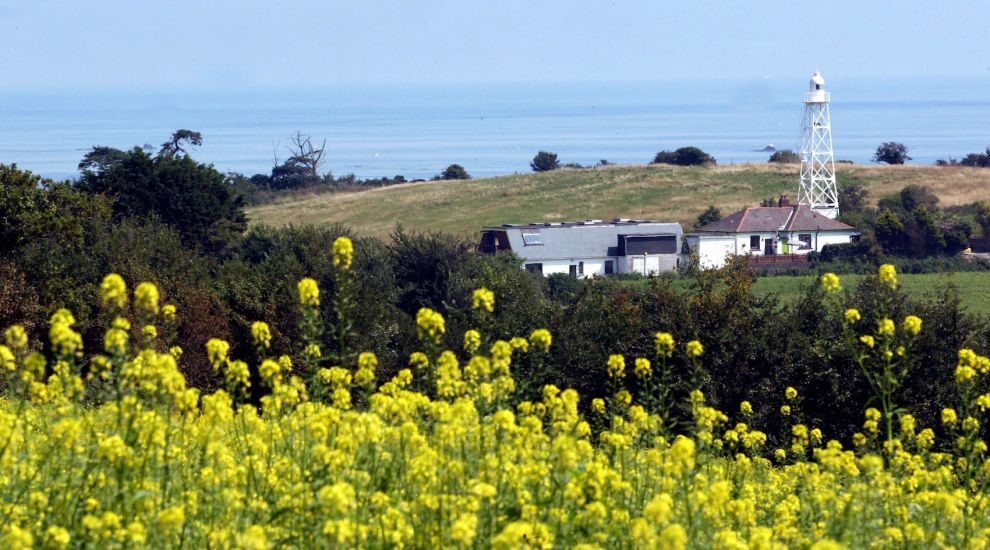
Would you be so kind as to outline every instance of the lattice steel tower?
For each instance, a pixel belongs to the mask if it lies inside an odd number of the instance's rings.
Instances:
[[[800,185],[797,201],[832,219],[836,218],[839,213],[838,196],[835,175],[830,120],[829,103],[830,99],[829,92],[825,91],[825,81],[817,70],[811,77],[808,91],[804,100],[805,106],[802,127]]]

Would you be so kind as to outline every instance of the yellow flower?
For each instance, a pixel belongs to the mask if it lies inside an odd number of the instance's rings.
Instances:
[[[465,332],[463,347],[466,352],[470,354],[475,354],[482,344],[480,333],[476,330],[471,329]]]
[[[160,529],[166,533],[178,533],[185,521],[185,511],[183,506],[173,506],[160,511],[157,515],[157,522]]]
[[[60,549],[68,546],[70,542],[71,538],[69,531],[62,527],[53,525],[46,530],[44,539],[47,546]]]
[[[226,360],[228,355],[230,346],[226,341],[213,338],[206,343],[207,355],[214,369],[218,368],[219,364]]]
[[[472,298],[472,309],[477,310],[483,310],[491,313],[494,309],[495,297],[494,292],[486,288],[480,288],[475,290],[474,290]]]
[[[535,329],[530,335],[529,340],[535,349],[539,350],[545,353],[549,351],[552,341],[552,334],[546,329]]]
[[[600,414],[604,413],[606,408],[604,400],[600,398],[596,398],[592,400],[591,408],[593,412]]]
[[[100,287],[102,303],[105,307],[109,305],[119,309],[125,306],[127,302],[127,295],[126,284],[124,280],[119,274],[112,273],[104,277]]]
[[[610,378],[619,379],[624,378],[625,361],[623,355],[611,355],[608,360],[607,365],[607,371]]]
[[[922,326],[922,321],[919,317],[912,315],[908,315],[904,320],[902,325],[902,329],[907,333],[915,337],[920,331]]]
[[[895,325],[892,319],[885,318],[878,321],[878,325],[877,334],[881,336],[888,337],[893,337],[895,332]]]
[[[780,414],[784,416],[790,416],[791,412],[791,407],[788,405],[782,405],[780,408]]]
[[[860,337],[860,342],[868,347],[873,348],[875,345],[875,340],[873,336],[869,335],[864,335]]]
[[[795,399],[797,397],[798,393],[796,389],[792,387],[787,387],[785,391],[785,395],[786,399],[791,400]]]
[[[961,365],[956,367],[955,374],[955,379],[958,384],[963,384],[968,382],[972,380],[976,375],[976,371],[971,366]]]
[[[272,336],[270,328],[268,324],[262,321],[257,321],[251,324],[251,332],[253,341],[255,345],[267,350],[270,348],[271,340]]]
[[[268,382],[280,379],[281,365],[277,362],[271,359],[264,359],[261,364],[258,371],[263,381]]]
[[[884,264],[879,267],[878,272],[878,277],[881,284],[891,289],[897,288],[897,279],[896,268],[890,264]]]
[[[420,340],[429,340],[438,343],[445,332],[445,321],[442,315],[435,311],[429,308],[421,308],[418,312],[416,318],[419,336]]]
[[[6,346],[0,345],[0,369],[2,369],[11,372],[16,371],[17,367],[16,363],[16,359],[12,351]]]
[[[153,316],[159,314],[159,292],[157,288],[153,283],[147,282],[142,282],[137,287],[134,294],[135,306],[137,309]]]
[[[333,244],[333,265],[343,270],[349,270],[351,266],[353,258],[353,244],[350,238],[342,236],[336,239]]]
[[[915,431],[915,418],[909,414],[905,414],[900,417],[900,429],[902,433],[907,436],[912,436]]]
[[[157,328],[153,325],[146,325],[142,327],[142,335],[146,338],[152,340],[158,337]]]
[[[850,308],[845,311],[844,317],[847,324],[854,324],[858,322],[861,318],[860,312],[854,308]]]
[[[663,528],[659,535],[659,547],[668,550],[683,550],[687,547],[688,538],[685,529],[680,525],[675,523]]]
[[[956,424],[957,420],[957,415],[955,410],[951,408],[944,408],[941,412],[941,421],[943,425],[952,425]]]
[[[672,354],[675,346],[675,342],[673,337],[670,333],[662,332],[657,332],[654,341],[657,356],[666,357],[670,357]]]
[[[821,276],[821,284],[826,293],[831,293],[837,292],[842,289],[839,277],[833,273],[826,273]]]
[[[251,525],[242,533],[237,536],[237,547],[243,550],[267,550],[272,547],[267,538],[263,527],[258,525]]]
[[[638,378],[642,379],[649,378],[652,374],[652,370],[651,365],[649,360],[644,358],[636,358],[634,364],[634,373]]]
[[[176,306],[173,304],[165,304],[162,308],[162,315],[165,322],[170,323],[174,322],[176,318]]]
[[[686,352],[688,356],[692,358],[696,358],[702,355],[704,351],[703,345],[697,340],[691,340],[686,345]]]
[[[740,405],[740,413],[747,416],[753,414],[753,409],[751,403],[748,401],[742,401]]]
[[[360,352],[358,359],[358,368],[369,370],[373,372],[378,368],[379,363],[375,354],[370,352]]]
[[[409,366],[410,366],[417,370],[421,370],[429,365],[429,360],[427,356],[421,352],[413,352],[410,356],[409,362]]]
[[[300,305],[304,307],[318,307],[320,304],[319,294],[320,294],[318,285],[316,281],[310,278],[305,278],[300,280],[297,286],[299,301]]]
[[[317,344],[313,344],[311,343],[306,346],[304,350],[304,354],[308,359],[313,360],[321,358],[322,354],[320,346]]]

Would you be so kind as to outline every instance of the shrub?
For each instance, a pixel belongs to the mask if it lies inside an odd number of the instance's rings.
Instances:
[[[465,169],[464,167],[458,164],[450,164],[442,173],[439,179],[446,180],[468,180],[472,178]]]
[[[713,205],[710,205],[706,210],[699,214],[693,227],[697,230],[710,223],[721,220],[722,216],[720,210]]]
[[[657,153],[651,164],[671,164],[681,166],[712,165],[716,164],[716,160],[704,151],[696,147],[684,147],[672,152],[668,151],[662,151]]]
[[[777,151],[771,154],[767,163],[793,164],[797,164],[801,163],[801,156],[790,149],[784,149],[786,150]]]
[[[549,152],[541,150],[534,157],[530,164],[531,168],[534,172],[542,172],[555,170],[559,168],[560,166],[556,153]]]
[[[888,164],[904,164],[904,162],[912,159],[907,155],[908,149],[904,144],[894,142],[883,142],[876,150],[872,161],[878,163],[882,162]]]

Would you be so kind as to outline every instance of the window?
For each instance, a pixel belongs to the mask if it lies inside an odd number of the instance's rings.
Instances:
[[[612,260],[606,260],[604,263],[604,273],[606,274],[610,274],[614,273],[614,261]]]
[[[799,234],[798,239],[801,243],[799,250],[808,250],[812,248],[811,244],[812,234]]]
[[[543,271],[543,267],[542,263],[530,263],[524,265],[525,269],[531,273],[538,274],[542,275]]]
[[[569,273],[571,277],[576,277],[578,273],[578,266],[573,264],[572,263],[569,267]]]
[[[750,249],[753,250],[758,250],[760,247],[760,236],[758,235],[754,235],[750,236]]]
[[[583,276],[584,274],[584,265],[583,261],[578,262],[577,274]]]
[[[522,236],[525,246],[543,245],[542,238],[540,233],[523,233]]]

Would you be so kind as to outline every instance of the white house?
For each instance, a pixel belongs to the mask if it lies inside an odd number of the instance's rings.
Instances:
[[[696,232],[685,236],[691,253],[697,256],[701,267],[715,268],[723,266],[730,255],[745,255],[760,256],[784,254],[802,255],[821,250],[827,244],[850,243],[860,235],[855,228],[830,218],[804,205],[790,205],[785,197],[781,197],[780,206],[747,208],[718,221],[705,225]]]
[[[481,231],[480,252],[491,254],[501,251],[511,251],[523,258],[524,269],[545,275],[561,273],[579,277],[617,273],[630,273],[653,274],[676,269],[679,263],[683,232],[680,224],[645,220],[616,219],[610,222],[595,220],[572,222],[513,224],[485,228]]]

